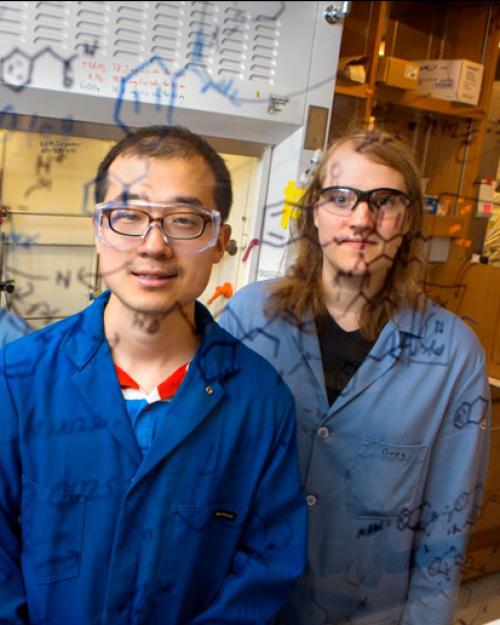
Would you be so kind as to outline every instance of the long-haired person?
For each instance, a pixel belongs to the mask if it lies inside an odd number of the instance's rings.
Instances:
[[[467,541],[478,513],[486,468],[490,404],[484,353],[472,331],[458,317],[426,300],[422,290],[425,250],[422,234],[423,210],[419,171],[409,148],[400,139],[384,131],[356,130],[336,141],[327,150],[305,194],[295,232],[298,254],[287,275],[274,281],[256,283],[241,290],[231,300],[222,317],[222,325],[271,362],[292,390],[297,406],[301,474],[309,507],[309,550],[307,570],[280,615],[280,623],[288,625],[450,625]]]

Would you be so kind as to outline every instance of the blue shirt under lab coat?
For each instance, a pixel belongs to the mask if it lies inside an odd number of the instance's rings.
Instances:
[[[201,305],[197,305],[196,319],[202,342],[150,450],[142,457],[128,419],[103,326],[103,312],[109,294],[104,294],[83,312],[5,347],[0,356],[0,622],[9,624],[80,625],[243,625],[268,623],[287,596],[305,564],[307,511],[299,478],[293,400],[289,391],[267,362],[222,330]]]
[[[309,506],[309,552],[306,572],[281,614],[280,622],[289,625],[449,625],[452,621],[460,570],[470,529],[478,514],[487,465],[490,398],[483,350],[472,332],[458,317],[433,304],[422,314],[408,309],[386,324],[365,361],[335,402],[328,406],[319,345],[312,315],[303,319],[300,327],[282,318],[267,318],[263,313],[267,298],[269,282],[246,286],[230,300],[219,323],[274,364],[296,398],[301,473]]]

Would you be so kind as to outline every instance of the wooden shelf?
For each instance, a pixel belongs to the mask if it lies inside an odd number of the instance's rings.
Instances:
[[[472,106],[424,96],[409,91],[380,85],[375,87],[374,98],[384,101],[388,101],[395,104],[421,110],[465,118],[480,120],[485,119],[486,115],[484,110],[476,106]]]
[[[359,84],[355,84],[344,81],[340,78],[337,78],[335,86],[335,94],[339,94],[358,98],[362,98],[366,99],[368,97],[370,89],[369,85],[365,83]]]
[[[459,238],[464,236],[465,217],[455,216],[424,215],[424,235],[432,237],[440,237]]]

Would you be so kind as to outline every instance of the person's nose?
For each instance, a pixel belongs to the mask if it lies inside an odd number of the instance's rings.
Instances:
[[[146,235],[142,241],[139,250],[141,254],[157,257],[165,256],[170,257],[174,254],[170,244],[166,242],[159,222],[153,222],[151,225]]]
[[[361,200],[351,213],[350,217],[349,226],[355,231],[374,230],[376,223],[376,215],[370,208],[366,200]]]

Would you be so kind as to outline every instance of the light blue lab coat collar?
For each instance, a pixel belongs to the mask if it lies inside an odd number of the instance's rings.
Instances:
[[[387,323],[369,353],[367,357],[333,405],[328,409],[327,398],[320,347],[315,322],[312,311],[308,311],[298,325],[294,320],[290,321],[292,336],[302,356],[302,361],[311,372],[321,392],[324,414],[329,418],[354,399],[390,369],[401,356],[404,347],[412,337],[423,338],[426,330],[425,321],[425,316],[409,308],[405,308],[392,320]]]

